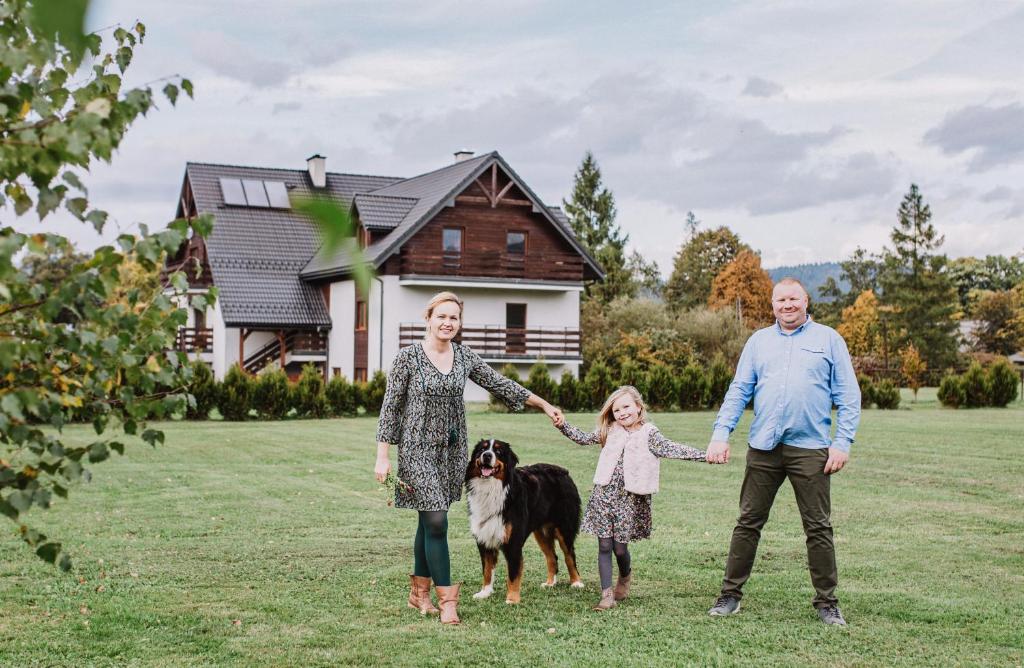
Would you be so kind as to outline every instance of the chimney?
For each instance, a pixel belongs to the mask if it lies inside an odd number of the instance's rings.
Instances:
[[[314,188],[326,188],[326,158],[318,154],[315,154],[307,159],[307,166],[310,178]]]
[[[474,157],[474,152],[466,149],[462,149],[454,153],[455,163],[459,163],[470,159]]]

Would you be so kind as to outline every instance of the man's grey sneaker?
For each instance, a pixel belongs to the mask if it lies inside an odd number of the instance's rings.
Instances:
[[[729,596],[720,596],[715,602],[708,612],[709,616],[726,616],[734,614],[738,612],[740,608],[740,599]]]
[[[846,626],[846,623],[838,606],[833,604],[825,605],[817,608],[818,615],[822,622],[828,625]]]

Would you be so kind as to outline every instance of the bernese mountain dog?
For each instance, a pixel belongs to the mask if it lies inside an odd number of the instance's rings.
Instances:
[[[518,459],[507,442],[485,438],[476,444],[468,465],[465,480],[471,530],[477,542],[483,569],[483,584],[475,599],[485,599],[494,592],[494,575],[499,549],[504,554],[508,570],[506,604],[520,603],[523,568],[523,547],[531,532],[545,555],[547,566],[547,579],[541,586],[550,587],[556,585],[558,564],[554,543],[558,542],[564,556],[572,587],[582,587],[583,583],[577,570],[574,544],[579,531],[581,504],[577,488],[566,469],[555,465],[540,463],[517,468]]]

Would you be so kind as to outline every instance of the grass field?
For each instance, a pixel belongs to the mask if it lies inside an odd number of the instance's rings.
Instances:
[[[583,534],[577,547],[586,589],[540,589],[544,563],[533,542],[528,545],[523,604],[506,607],[501,590],[485,602],[471,600],[479,584],[479,562],[467,525],[464,501],[450,511],[453,575],[466,582],[459,628],[445,628],[405,607],[415,514],[390,508],[372,477],[374,419],[264,423],[166,423],[167,445],[153,450],[139,443],[124,456],[94,467],[94,482],[79,487],[52,512],[37,512],[30,518],[39,528],[64,540],[77,561],[73,574],[63,574],[38,561],[15,537],[11,524],[0,541],[0,666],[209,665],[264,666],[391,665],[771,665],[775,666],[1022,665],[1024,591],[1024,408],[968,411],[941,410],[926,389],[920,403],[895,411],[866,410],[851,463],[832,483],[842,603],[848,629],[825,628],[813,613],[799,517],[788,485],[783,489],[764,535],[741,615],[713,620],[705,614],[717,591],[737,507],[743,450],[734,443],[734,462],[727,467],[666,461],[654,509],[655,537],[634,546],[635,596],[607,614],[589,610],[597,598],[596,540]],[[598,451],[574,446],[554,431],[543,416],[472,413],[471,437],[500,436],[513,442],[524,463],[547,461],[567,465],[586,497]],[[714,414],[704,413],[654,415],[663,432],[678,440],[705,446]],[[90,431],[75,428],[70,438],[88,440]],[[589,424],[593,416],[573,415],[575,423]]]

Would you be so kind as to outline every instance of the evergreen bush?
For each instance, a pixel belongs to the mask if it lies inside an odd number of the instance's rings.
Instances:
[[[653,410],[669,410],[675,402],[676,388],[675,379],[671,370],[666,364],[656,364],[651,367],[648,375],[649,379],[649,386],[646,401],[647,405]]]
[[[516,367],[510,363],[506,363],[500,370],[501,375],[518,383],[522,384],[522,380]],[[496,412],[508,412],[508,408],[502,400],[493,395],[490,395],[489,402],[489,409]]]
[[[585,377],[584,383],[586,390],[587,408],[599,409],[615,388],[614,381],[609,367],[601,360],[590,365]]]
[[[366,387],[364,408],[368,414],[379,415],[381,409],[386,391],[387,377],[385,373],[381,370],[377,370],[371,378]]]
[[[323,376],[321,370],[316,366],[310,363],[303,366],[300,376],[292,391],[292,404],[296,411],[298,417],[320,418],[327,414],[327,403],[325,394]]]
[[[188,392],[194,397],[195,405],[189,405],[186,411],[186,418],[193,420],[207,420],[211,409],[217,405],[219,387],[208,364],[200,360],[192,361],[193,376]]]
[[[283,370],[277,369],[262,374],[255,380],[253,391],[252,404],[261,418],[279,420],[286,416],[291,407],[290,387],[287,375]]]
[[[555,382],[550,375],[547,364],[542,361],[538,361],[531,366],[526,384],[526,387],[534,394],[550,402],[556,401],[555,395],[557,388]]]
[[[706,404],[709,391],[708,382],[702,369],[694,363],[685,367],[680,374],[678,384],[678,397],[679,405],[682,410],[697,410]]]
[[[705,405],[709,408],[716,408],[722,404],[735,373],[721,353],[717,353],[708,369],[706,376],[707,395],[705,399]]]
[[[576,411],[581,409],[582,395],[580,389],[580,383],[570,370],[567,369],[563,371],[558,387],[557,396],[557,405],[566,411]]]
[[[861,393],[861,408],[870,408],[875,400],[875,386],[870,377],[861,373],[857,378]]]
[[[242,370],[236,362],[229,370],[221,386],[218,398],[218,409],[225,420],[234,421],[248,420],[252,399],[253,389],[253,382],[249,374]]]
[[[958,408],[964,405],[966,401],[966,392],[962,381],[960,377],[953,373],[949,373],[941,380],[937,393],[938,399],[942,405],[951,408]]]
[[[990,405],[991,401],[989,378],[981,364],[974,362],[962,376],[961,381],[964,387],[965,395],[964,405],[969,408],[973,408],[982,407]]]
[[[629,385],[635,387],[645,399],[649,393],[649,374],[638,364],[631,360],[624,361],[620,367],[619,380],[619,385]]]
[[[333,416],[350,416],[356,414],[355,388],[343,374],[337,374],[325,385],[325,396],[328,406],[328,413]]]
[[[891,380],[885,380],[874,388],[874,401],[879,409],[894,409],[898,408],[901,398],[899,389]]]
[[[1016,399],[1018,395],[1018,385],[1021,378],[1008,361],[1000,360],[991,366],[988,371],[988,382],[990,393],[990,402],[993,407],[1005,407]]]

